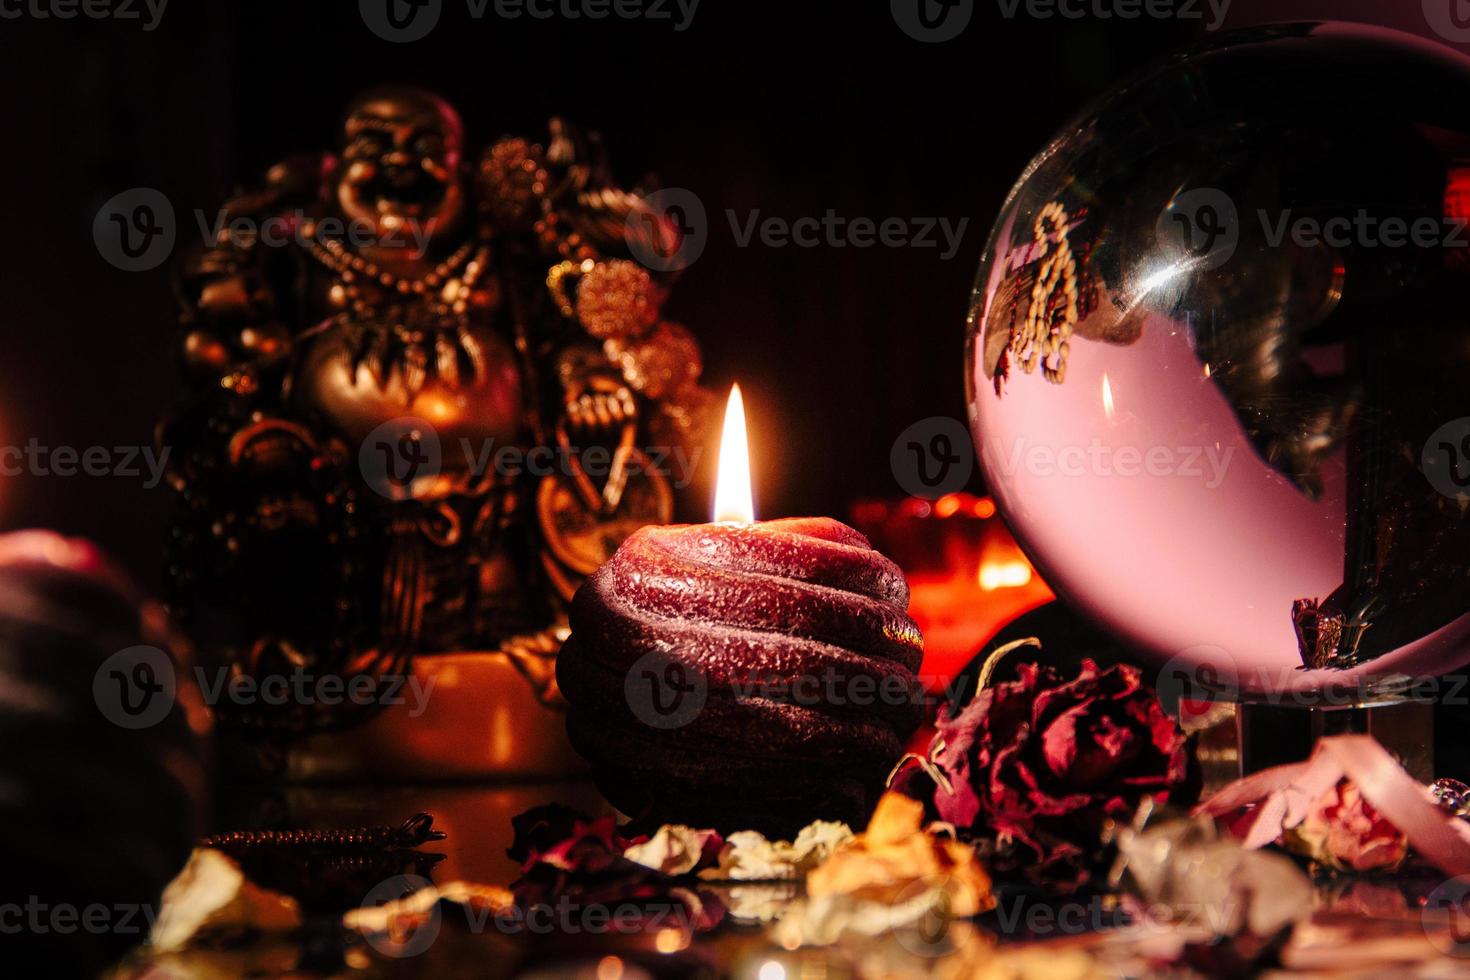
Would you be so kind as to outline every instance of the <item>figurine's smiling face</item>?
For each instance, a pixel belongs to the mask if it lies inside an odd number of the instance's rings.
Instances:
[[[344,123],[342,154],[343,167],[336,196],[345,217],[355,223],[364,221],[376,229],[380,238],[412,243],[421,234],[431,235],[447,229],[459,215],[463,204],[460,171],[463,135],[459,116],[447,103],[430,93],[406,88],[374,90],[358,98],[351,107]]]

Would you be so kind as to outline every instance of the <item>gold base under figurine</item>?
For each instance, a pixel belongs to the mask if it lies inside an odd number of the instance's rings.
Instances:
[[[359,781],[427,782],[554,778],[585,772],[585,765],[568,742],[554,678],[555,650],[524,650],[459,652],[414,658],[402,703],[389,705],[364,723],[341,731],[309,735],[293,743],[286,753],[283,774],[287,780],[300,782]]]

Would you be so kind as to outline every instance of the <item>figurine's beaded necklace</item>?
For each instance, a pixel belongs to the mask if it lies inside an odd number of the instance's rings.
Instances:
[[[441,301],[434,304],[436,313],[463,315],[468,307],[467,301],[472,288],[483,274],[488,263],[489,247],[467,242],[421,277],[403,277],[387,271],[372,261],[353,253],[340,241],[320,234],[314,224],[307,228],[311,254],[336,275],[342,286],[345,297],[354,308],[362,309],[371,305],[362,294],[362,284],[368,282],[399,296],[427,297],[431,291],[447,287]]]

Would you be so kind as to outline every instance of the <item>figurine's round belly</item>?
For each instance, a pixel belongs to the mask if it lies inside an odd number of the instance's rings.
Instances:
[[[408,418],[427,422],[437,443],[436,462],[437,479],[415,483],[411,496],[421,499],[461,490],[476,479],[478,461],[493,459],[495,452],[505,445],[516,445],[521,429],[522,390],[520,374],[511,346],[488,330],[473,330],[451,345],[427,343],[418,348],[427,356],[417,357],[413,348],[396,345],[388,355],[362,357],[354,353],[360,345],[343,327],[333,327],[318,337],[308,349],[296,380],[296,398],[346,438],[354,454],[383,425]],[[426,363],[428,367],[416,369],[414,363]]]

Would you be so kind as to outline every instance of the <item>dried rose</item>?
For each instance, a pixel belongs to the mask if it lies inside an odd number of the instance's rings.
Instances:
[[[1401,846],[1413,851],[1417,858],[1448,876],[1470,875],[1470,824],[1449,810],[1421,783],[1411,776],[1371,735],[1346,735],[1321,738],[1309,760],[1254,772],[1225,787],[1196,809],[1196,813],[1210,816],[1252,849],[1275,843],[1289,845],[1311,818],[1315,829],[1308,829],[1307,841],[1320,843],[1319,852],[1329,864],[1331,853],[1346,867],[1365,862],[1374,867],[1387,866]],[[1340,792],[1345,781],[1352,785],[1352,794]]]
[[[1408,846],[1406,836],[1364,799],[1357,785],[1349,780],[1344,780],[1313,801],[1300,825],[1284,834],[1283,841],[1290,850],[1339,870],[1363,871],[1396,869],[1406,857]]]
[[[1003,872],[1023,869],[1027,877],[1060,887],[1079,884],[1087,877],[1086,859],[1095,852],[1106,821],[1130,817],[1145,797],[1160,802],[1184,788],[1189,770],[1186,738],[1134,666],[1119,664],[1104,668],[1085,658],[1074,677],[1066,678],[1050,665],[1018,664],[1015,680],[998,682],[984,689],[954,717],[947,708],[941,714],[930,758],[941,778],[932,803],[942,819],[996,842],[996,867]]]

